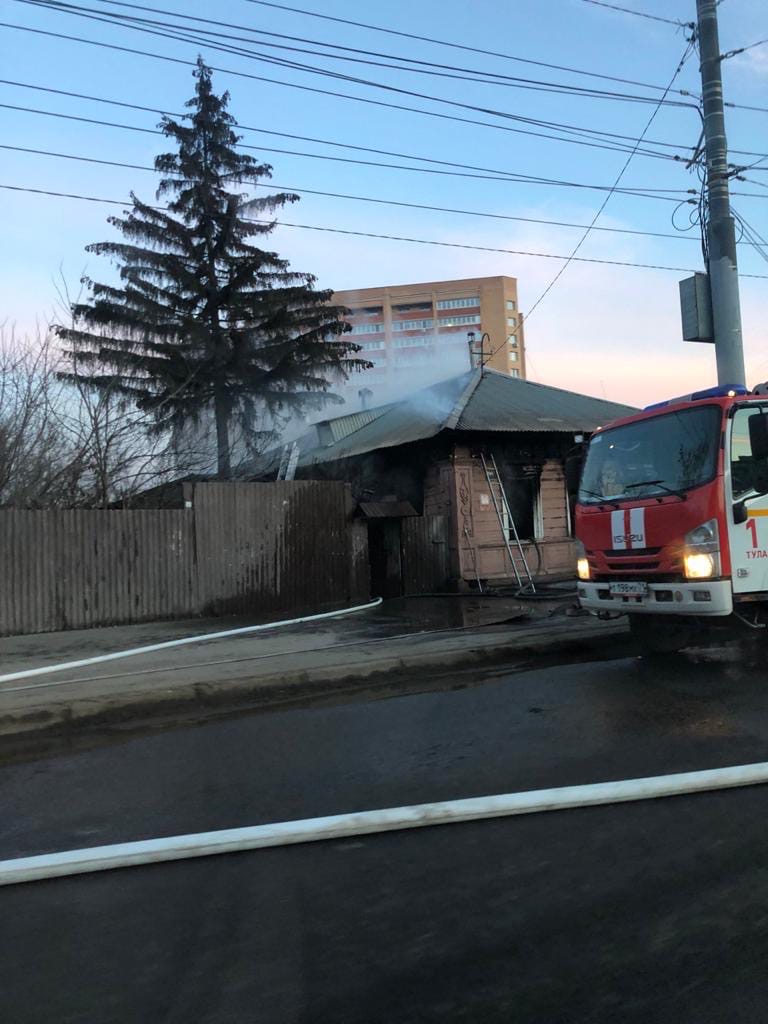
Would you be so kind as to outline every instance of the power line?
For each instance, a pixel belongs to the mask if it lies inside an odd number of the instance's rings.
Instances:
[[[628,8],[611,3],[605,2],[605,0],[583,0],[581,1],[616,11],[641,17],[646,19],[668,24],[678,27],[694,28],[693,22],[688,23],[651,14],[650,13]]]
[[[612,188],[605,197],[599,208],[570,255],[532,305],[526,315],[526,320],[529,320],[531,315],[542,302],[550,292],[577,254],[606,207],[633,159],[634,153],[630,153],[624,163],[615,180]],[[693,39],[690,39],[682,56],[670,80],[668,88],[671,88],[674,82],[694,48]],[[649,129],[660,110],[666,93],[665,92],[647,122],[640,136],[640,141]]]
[[[313,11],[262,0],[246,0],[256,5],[295,13],[314,18],[361,28],[372,31],[478,54],[484,57],[493,56],[508,60],[601,79],[631,85],[663,91],[664,87],[647,83],[566,66],[554,64],[501,52],[484,49],[437,38],[406,32],[372,24],[328,15]],[[681,95],[688,95],[683,90]]]
[[[426,73],[459,72],[463,76],[469,75],[482,77],[470,79],[496,85],[533,81],[497,72],[427,61],[395,54],[385,53],[266,30],[245,25],[184,14],[171,10],[131,3],[126,0],[98,0],[103,4],[180,18],[184,21],[188,21],[236,29],[240,32],[303,43],[344,52],[335,54],[314,50],[299,49],[294,46],[267,42],[261,39],[248,41],[280,49],[312,54],[367,64],[376,64],[376,62],[343,56],[349,53],[359,54],[365,57],[377,57],[407,63],[418,67],[397,67],[398,70],[418,71]],[[31,0],[37,4],[64,9],[69,13],[76,11],[90,11],[94,13],[101,13],[98,9],[87,8],[58,0]],[[151,19],[143,19],[116,14],[115,17],[146,24],[164,25]],[[242,37],[216,31],[206,30],[212,35],[242,41]],[[596,77],[607,77],[614,80],[646,87],[643,83],[597,75],[585,71],[580,73]],[[692,96],[688,90],[674,90],[679,95]],[[539,85],[554,84],[572,88],[564,83],[547,83],[539,81]],[[394,67],[391,63],[377,66]],[[661,86],[646,86],[662,90]],[[454,75],[445,75],[442,77],[457,77]]]
[[[546,121],[512,114],[512,119],[527,124],[553,128],[559,131],[588,134],[596,141],[589,141],[582,138],[569,138],[521,129],[514,129],[504,126],[488,125],[517,133],[611,151],[626,152],[630,149],[623,143],[639,141],[629,136],[597,130],[582,126]],[[1,84],[80,99],[179,118],[189,117],[187,115],[98,96],[16,81],[0,79]],[[405,154],[283,132],[273,131],[238,123],[240,129],[347,148],[386,155],[403,157]],[[688,157],[678,154],[657,153],[650,150],[642,150],[640,155],[679,162],[687,161]],[[673,143],[647,141],[651,144],[678,149],[693,149],[693,147],[678,146]],[[454,162],[443,161],[422,157],[407,157],[435,163],[444,163],[457,166]],[[458,166],[468,166],[472,169],[483,169],[467,165]]]
[[[281,80],[211,64],[210,69],[218,73],[230,75],[252,81],[262,82],[313,94],[345,99],[371,106],[407,112],[451,122],[484,127],[515,134],[533,135],[539,134],[504,124],[497,124],[437,111],[428,110],[320,88]],[[123,53],[142,56],[187,67],[196,67],[194,61],[130,47],[100,41],[65,33],[61,33],[4,22],[0,22],[1,27],[47,37],[71,41]],[[507,115],[508,120],[517,119],[515,115]],[[566,141],[553,137],[553,141]]]
[[[768,37],[743,47],[731,50],[721,55],[721,61],[743,53],[760,46],[768,44]]]
[[[419,167],[320,154],[239,143],[239,148],[259,152],[280,154],[361,166],[370,166],[416,173],[523,184],[550,185],[557,187],[603,191],[609,190],[612,186],[607,186],[524,175],[512,172],[505,172],[495,175],[443,170],[431,167]],[[120,123],[11,104],[0,103],[0,108],[85,123],[160,136],[162,132],[157,129],[151,129]],[[616,190],[628,196],[674,202],[679,202],[675,195],[695,194],[695,190],[636,188],[626,188]]]
[[[289,222],[279,221],[276,226],[353,236],[434,246],[560,260],[568,258],[564,255],[451,242],[352,230]],[[17,192],[102,203],[112,205],[129,206],[130,202],[83,195],[4,184],[0,188]],[[572,257],[573,261],[595,264],[668,271],[679,273],[693,273],[692,268],[583,257]],[[274,220],[248,218],[249,222],[263,224],[275,224]],[[746,274],[742,277],[768,280],[768,275]],[[152,207],[162,210],[166,207]]]
[[[14,80],[0,79],[0,84],[132,109],[180,118],[190,116],[158,108],[145,106],[115,99]],[[239,129],[367,152],[445,164],[478,170],[497,170],[384,150],[331,140],[266,129],[238,123]],[[636,137],[583,126],[515,115],[515,119],[524,123],[561,130],[587,134],[601,141],[617,140],[628,143],[641,141]],[[741,150],[729,147],[729,152],[760,158],[754,163],[738,169],[750,170],[768,158],[768,153]],[[649,144],[677,150],[689,150],[693,153],[698,148],[654,139],[646,139]],[[657,156],[671,159],[677,162],[690,159],[677,153],[670,155],[639,151],[638,155]],[[529,132],[521,132],[559,141],[590,145],[581,141]],[[623,147],[617,143],[615,147],[606,145],[598,148],[620,151],[629,151],[629,146]],[[488,125],[488,127],[500,127],[504,126]]]
[[[57,0],[16,0],[16,2],[35,7],[39,7],[110,25],[120,25],[142,33],[198,46],[202,43],[212,49],[280,67],[351,83],[386,92],[422,99],[452,107],[504,118],[508,116],[506,112],[435,96],[295,61],[268,55],[239,46],[215,42],[203,33],[181,26],[156,22],[151,19],[142,19],[112,12],[104,12]],[[516,88],[577,96],[584,98],[632,102],[653,103],[657,100],[652,97],[547,83],[521,79]],[[676,100],[663,100],[667,106],[698,109],[698,105]],[[148,25],[160,26],[151,29]],[[249,44],[253,40],[243,40]]]
[[[284,81],[227,68],[210,65],[212,71],[302,91],[351,100],[385,108],[406,111],[453,121],[510,131],[520,131],[504,126],[440,113],[338,92]],[[64,33],[60,33],[7,22],[0,22],[0,27],[71,41],[113,50],[119,52],[135,54],[187,66],[194,66],[194,62],[161,54]],[[306,70],[344,80],[386,88],[379,83],[367,83],[361,80],[287,62],[264,58],[265,62],[298,70]],[[183,38],[173,34],[155,31],[150,34],[199,45],[200,39]],[[725,103],[728,107],[768,113],[768,108],[731,103]],[[212,48],[242,56],[253,57],[253,54],[234,48],[228,48],[212,45]],[[674,107],[698,109],[697,105],[668,100]],[[493,115],[509,118],[513,116],[507,113],[477,108]],[[93,16],[89,19],[115,25],[114,20]],[[32,0],[18,0],[37,6],[51,6]],[[636,97],[645,102],[655,102],[653,97]],[[435,102],[448,102],[436,98]],[[256,3],[264,0],[247,0]],[[622,98],[619,93],[612,98]],[[685,91],[684,95],[696,95]],[[407,93],[418,96],[418,93]]]
[[[256,183],[257,187],[272,188],[288,192],[374,204],[492,219],[584,230],[588,225],[575,223],[473,210],[438,206],[406,201],[325,191],[270,182],[269,185]],[[94,164],[155,173],[155,167],[80,155],[57,152],[7,144],[0,144],[0,149]],[[595,226],[592,230],[608,233],[668,239],[691,242],[698,242],[697,238],[678,233],[644,231],[637,229]]]

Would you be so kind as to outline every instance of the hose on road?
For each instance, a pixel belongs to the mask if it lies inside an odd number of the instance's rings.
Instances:
[[[768,762],[753,764],[603,783],[581,785],[382,809],[117,844],[0,861],[0,885],[9,885],[71,875],[273,847],[510,816],[652,799],[768,783]]]

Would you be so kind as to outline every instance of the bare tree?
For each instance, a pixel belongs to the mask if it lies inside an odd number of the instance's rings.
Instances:
[[[97,391],[78,380],[61,380],[62,358],[57,344],[50,331],[39,331],[34,338],[21,338],[11,329],[0,327],[0,507],[34,508],[55,507],[103,507],[116,503],[129,504],[138,493],[197,468],[206,453],[189,444],[180,452],[169,431],[159,436],[154,425],[121,396],[106,389]]]

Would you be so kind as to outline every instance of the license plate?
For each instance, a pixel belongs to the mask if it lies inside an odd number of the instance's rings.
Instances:
[[[609,584],[609,594],[621,595],[646,596],[648,589],[648,585],[644,582],[616,582]]]

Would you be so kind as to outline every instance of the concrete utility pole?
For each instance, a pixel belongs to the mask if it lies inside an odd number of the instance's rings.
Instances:
[[[728,169],[717,11],[717,0],[697,0],[698,37],[700,50],[708,204],[707,242],[709,253],[709,274],[711,294],[718,380],[721,385],[746,383],[745,378],[734,221],[730,209]]]

